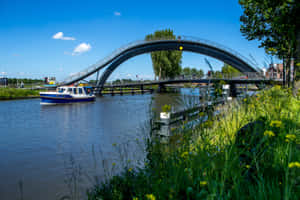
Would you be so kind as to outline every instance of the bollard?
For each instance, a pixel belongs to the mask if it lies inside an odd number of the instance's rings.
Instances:
[[[171,136],[170,121],[170,113],[168,112],[161,112],[160,115],[160,130],[158,132],[159,135],[167,137]]]

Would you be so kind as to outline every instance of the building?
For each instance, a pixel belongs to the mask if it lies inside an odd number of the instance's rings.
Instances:
[[[269,78],[283,79],[283,76],[284,68],[283,64],[270,64],[268,70],[267,68],[266,77]],[[293,78],[293,73],[292,75],[294,64],[294,60],[291,60],[290,66],[291,72],[290,71],[291,81]]]
[[[8,78],[4,77],[0,77],[0,86],[7,86],[8,84]]]
[[[268,70],[267,68],[266,76],[267,78],[271,78],[282,79],[283,77],[283,65],[282,63],[280,64],[270,64]]]

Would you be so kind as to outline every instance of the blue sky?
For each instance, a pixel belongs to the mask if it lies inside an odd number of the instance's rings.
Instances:
[[[216,42],[235,50],[248,58],[250,53],[262,68],[265,57],[264,49],[258,48],[259,43],[255,41],[248,42],[240,32],[240,25],[239,18],[243,11],[236,0],[161,1],[141,1],[125,0],[121,1],[105,0],[92,1],[86,0],[82,1],[70,0],[0,0],[0,73],[5,74],[9,77],[41,78],[47,76],[56,76],[59,81],[71,74],[82,70],[102,59],[121,46],[133,41],[142,39],[148,34],[160,29],[171,28],[176,35],[194,36]],[[111,79],[120,78],[133,78],[137,75],[144,78],[153,77],[152,65],[149,53],[132,58],[121,65],[112,75]],[[182,61],[183,67],[189,66],[205,70],[209,69],[203,60],[205,56],[188,52],[184,52]],[[212,58],[208,58],[213,65],[215,69],[219,69],[223,63]],[[56,35],[56,40],[52,37],[59,32],[64,33]]]

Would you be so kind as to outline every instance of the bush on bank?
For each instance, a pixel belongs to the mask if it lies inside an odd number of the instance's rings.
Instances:
[[[26,97],[39,96],[39,91],[35,90],[24,89],[8,88],[0,88],[0,100],[3,100],[14,99]]]
[[[300,155],[299,151],[300,139],[300,97],[293,97],[290,90],[284,90],[279,87],[275,87],[267,91],[264,91],[254,97],[244,99],[241,103],[234,103],[223,111],[219,116],[194,128],[185,126],[180,134],[174,135],[167,146],[153,141],[148,147],[148,158],[143,168],[139,169],[126,168],[121,175],[115,176],[110,180],[89,190],[87,194],[89,199],[147,199],[151,200],[160,199],[298,199],[300,195]]]

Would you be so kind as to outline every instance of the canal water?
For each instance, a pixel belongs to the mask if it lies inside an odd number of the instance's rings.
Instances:
[[[190,105],[197,100],[197,92],[185,88],[178,94],[154,94],[115,96],[106,96],[97,98],[95,102],[79,104],[48,106],[42,106],[39,99],[4,101],[0,101],[0,200],[7,200],[17,199],[32,200],[39,199],[49,200],[63,199],[64,195],[76,199],[82,199],[86,190],[95,184],[100,182],[119,172],[124,166],[131,167],[142,165],[145,155],[145,139],[149,134],[149,125],[150,113],[155,107],[157,113],[164,104],[170,104],[176,109],[182,109],[184,105]]]

